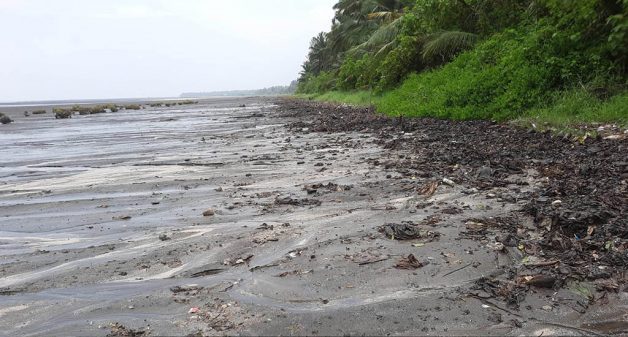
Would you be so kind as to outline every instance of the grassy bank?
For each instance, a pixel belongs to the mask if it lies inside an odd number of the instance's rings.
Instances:
[[[559,51],[547,41],[556,38],[552,36],[548,37],[543,26],[524,27],[494,34],[471,49],[460,54],[451,61],[439,67],[409,74],[399,85],[385,90],[366,91],[355,90],[347,91],[331,90],[320,93],[301,94],[300,97],[313,100],[362,105],[374,105],[378,112],[392,116],[431,117],[461,120],[490,119],[500,121],[522,121],[554,127],[567,127],[580,124],[613,123],[623,126],[628,125],[628,94],[624,77],[618,73],[616,64],[596,58],[597,50],[591,51],[592,46],[584,46],[582,51]],[[342,82],[342,74],[337,74],[335,87]],[[330,83],[328,78],[321,83]],[[319,85],[319,89],[326,87]]]
[[[623,93],[604,100],[598,98],[583,90],[573,90],[568,92],[555,93],[556,96],[552,104],[528,110],[518,116],[508,119],[519,125],[535,125],[561,129],[568,129],[575,126],[599,124],[615,124],[624,128],[628,128],[628,93]],[[423,109],[413,107],[422,103],[411,93],[403,102],[399,97],[400,93],[396,91],[388,92],[382,95],[377,95],[366,91],[352,92],[344,92],[334,91],[321,94],[298,94],[293,96],[300,99],[360,106],[375,106],[378,112],[391,116],[424,117],[435,117],[459,119],[463,120],[474,119],[475,114],[467,116],[453,116],[449,114],[439,114],[427,112]]]
[[[351,92],[333,91],[324,93],[302,94],[296,94],[295,97],[302,99],[326,102],[349,104],[359,106],[369,106],[374,105],[381,100],[381,95],[377,95],[367,91],[355,91]]]
[[[312,39],[308,60],[304,63],[298,87],[300,97],[315,100],[375,106],[379,112],[393,116],[430,117],[459,120],[529,121],[533,123],[554,126],[602,123],[628,124],[628,0],[584,0],[576,2],[553,0],[517,0],[509,1],[487,0],[446,1],[432,0],[364,0],[365,6],[354,6],[357,2],[338,0],[332,29]]]
[[[628,94],[625,93],[617,95],[607,100],[601,100],[587,93],[580,91],[574,91],[561,94],[563,95],[552,105],[544,108],[538,108],[530,110],[523,116],[514,120],[517,121],[529,121],[540,125],[544,124],[556,127],[586,124],[605,124],[612,123],[624,127],[628,127]]]

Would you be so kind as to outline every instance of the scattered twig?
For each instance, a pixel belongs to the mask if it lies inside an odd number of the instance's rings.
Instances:
[[[232,283],[224,289],[219,292],[226,292],[233,288],[235,285],[235,283]]]
[[[279,266],[279,264],[277,263],[273,263],[269,264],[257,266],[254,267],[249,269],[249,271],[253,272],[259,270],[271,267]]]
[[[449,272],[443,275],[443,277],[448,276],[452,274],[462,270],[472,265],[472,263],[470,263],[464,266]]]
[[[471,294],[470,294],[466,296],[468,296],[472,298],[474,298],[487,305],[493,306],[493,307],[516,317],[523,318],[525,318],[524,317],[510,310],[501,307],[488,300],[481,297],[477,295]]]
[[[548,261],[533,263],[524,263],[524,266],[529,267],[539,267],[552,266],[560,263],[560,261],[556,260],[551,260],[553,261]]]
[[[357,264],[359,265],[366,265],[375,263],[387,260],[389,259],[388,257],[384,257],[379,259],[374,260],[364,261]]]
[[[531,317],[526,318],[510,310],[501,307],[488,300],[475,295],[470,294],[469,296],[478,300],[485,304],[493,307],[509,314],[517,317],[526,319],[540,323],[552,326],[576,331],[590,335],[601,336],[605,336],[603,335],[590,330],[585,329],[563,324],[559,323],[550,322]]]

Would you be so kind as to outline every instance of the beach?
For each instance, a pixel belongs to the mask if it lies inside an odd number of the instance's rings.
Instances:
[[[401,127],[383,141],[376,126],[394,127],[393,122],[377,122],[369,131],[332,119],[310,120],[330,108],[265,98],[206,98],[193,105],[150,108],[57,119],[50,113],[25,117],[16,109],[7,112],[16,122],[0,128],[0,296],[0,335],[41,336],[45,335],[122,336],[199,335],[375,335],[392,333],[398,335],[572,335],[626,331],[626,292],[607,292],[606,301],[592,301],[565,286],[529,287],[515,309],[480,285],[479,281],[505,275],[528,254],[495,238],[502,232],[469,235],[471,223],[486,225],[488,220],[518,214],[530,200],[530,195],[546,184],[540,172],[531,169],[501,170],[499,183],[479,188],[459,176],[464,156],[454,158],[446,172],[438,165],[418,169],[410,163],[427,159],[416,154],[415,147],[393,146],[407,139],[417,140],[429,134]],[[536,230],[531,217],[521,214],[517,224]],[[617,149],[617,143],[601,143],[598,147]],[[617,161],[620,172],[626,166]]]

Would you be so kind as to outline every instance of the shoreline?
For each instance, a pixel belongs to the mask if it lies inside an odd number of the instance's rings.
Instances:
[[[362,109],[278,99],[235,99],[202,101],[196,105],[84,116],[71,120],[33,119],[11,125],[11,135],[4,135],[6,157],[0,199],[2,236],[0,274],[2,329],[12,335],[123,335],[133,331],[154,335],[293,334],[341,335],[394,333],[414,335],[577,333],[579,329],[607,334],[626,329],[615,308],[626,308],[626,291],[593,290],[593,303],[557,283],[553,289],[528,285],[512,289],[520,309],[514,309],[494,291],[511,281],[508,277],[524,258],[518,246],[523,243],[525,255],[533,255],[530,236],[538,230],[529,214],[519,215],[514,234],[507,218],[520,213],[535,192],[558,187],[542,175],[562,178],[570,172],[543,172],[544,167],[568,168],[571,163],[568,141],[560,141],[558,149],[548,148],[547,156],[559,153],[555,163],[542,163],[550,135],[531,134],[486,122],[455,122],[432,120],[404,120],[403,131],[395,121]],[[576,150],[601,149],[589,154],[585,165],[606,153],[612,170],[626,169],[614,163],[626,141],[590,141]],[[421,229],[413,240],[399,240],[386,234],[386,224],[404,224]],[[563,278],[560,270],[547,256],[527,268]],[[601,187],[609,189],[611,202],[623,185],[612,177],[598,181]],[[562,198],[564,210],[579,206],[578,199]],[[486,156],[497,159],[487,170],[482,169]],[[537,206],[539,215],[551,215],[544,203]],[[517,148],[536,143],[540,146],[527,152]],[[512,159],[500,153],[500,146],[513,154]],[[606,174],[594,166],[588,174]],[[525,162],[517,156],[538,155]],[[619,266],[610,266],[611,279]],[[214,215],[202,216],[210,207]],[[407,261],[412,254],[419,263]],[[599,225],[594,231],[611,229]]]

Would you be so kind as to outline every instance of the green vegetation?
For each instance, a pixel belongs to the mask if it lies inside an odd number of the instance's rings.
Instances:
[[[71,118],[73,113],[74,112],[70,109],[58,108],[53,108],[53,113],[55,114],[55,118],[58,119],[64,119]]]
[[[85,115],[90,114],[90,108],[85,106],[75,105],[70,109],[70,110],[74,112],[78,112],[81,115]]]
[[[360,104],[373,103],[379,111],[390,115],[423,116],[458,119],[493,119],[498,120],[527,119],[550,123],[627,122],[626,70],[628,65],[628,0],[583,0],[575,2],[560,0],[338,0],[331,31],[314,36],[298,85],[298,94],[313,99]]]
[[[297,85],[297,81],[292,81],[290,85],[284,86],[274,86],[261,89],[251,90],[232,90],[224,91],[202,92],[195,92],[183,93],[179,96],[183,98],[188,97],[196,98],[207,97],[230,97],[253,96],[274,96],[291,95],[295,93]]]
[[[72,107],[70,110],[76,112],[77,112],[82,115],[93,114],[97,114],[109,112],[115,112],[119,111],[119,107],[114,104],[110,103],[108,104],[98,105],[90,107],[82,107],[77,105]]]
[[[62,119],[71,118],[74,113],[79,113],[77,114],[84,115],[97,114],[111,112],[118,112],[121,107],[120,107],[115,104],[110,103],[100,105],[90,106],[75,105],[69,108],[53,108],[53,113],[55,114],[55,118]],[[123,108],[128,109],[133,109],[137,107],[137,109],[141,109],[141,107],[137,105],[128,105]],[[34,114],[38,113],[35,110],[33,113]]]
[[[555,103],[548,107],[533,109],[527,112],[524,118],[520,118],[519,121],[533,122],[538,125],[560,126],[574,124],[605,123],[617,123],[624,126],[628,126],[628,114],[626,110],[628,106],[628,93],[619,94],[607,100],[603,100],[591,96],[591,94],[583,90],[572,91],[561,93],[562,97],[556,98]]]
[[[137,104],[128,104],[130,105],[125,105],[124,108],[126,110],[141,110],[142,108],[142,106]]]
[[[310,100],[339,103],[344,103],[359,106],[370,106],[379,101],[380,97],[375,95],[368,91],[356,91],[350,92],[334,91],[326,92],[322,94],[299,94],[295,95],[296,97],[309,100]]]
[[[92,106],[87,106],[75,105],[68,109],[62,108],[57,108],[53,109],[53,113],[58,113],[65,114],[65,111],[69,111],[71,113],[77,113],[81,115],[97,114],[102,113],[111,112],[115,112],[119,111],[119,107],[114,104],[111,103],[107,104]]]
[[[90,109],[90,113],[93,114],[111,112],[117,112],[119,111],[119,107],[117,105],[113,104],[109,103],[111,104],[98,105],[91,108]]]
[[[40,110],[36,110],[32,111],[32,114],[36,115],[41,114],[46,114],[47,112],[46,110],[42,109]]]
[[[185,101],[181,101],[175,102],[179,105],[191,105],[200,103],[198,101],[190,100],[183,100]]]
[[[150,103],[149,106],[152,107],[168,107],[180,105],[191,105],[200,103],[198,101],[190,100],[184,100],[182,101],[178,101],[162,102],[158,102]]]
[[[106,109],[100,106],[95,106],[90,108],[89,107],[88,114],[95,114],[106,113]]]

